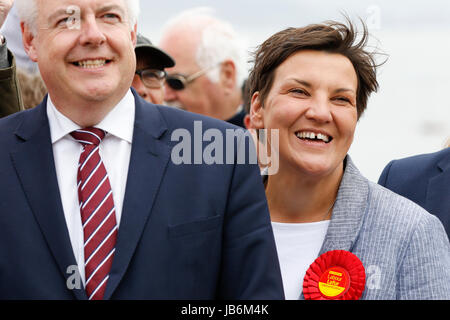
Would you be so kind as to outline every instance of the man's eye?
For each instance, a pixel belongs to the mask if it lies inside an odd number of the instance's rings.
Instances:
[[[74,26],[79,25],[80,21],[77,17],[71,16],[69,16],[58,20],[56,24],[56,27],[73,29]]]
[[[58,20],[56,25],[59,26],[63,26],[67,25],[68,21],[69,21],[69,17],[64,17],[66,18],[63,18],[59,20]]]
[[[108,21],[120,21],[120,16],[116,14],[112,13],[107,13],[102,16],[102,18]]]
[[[145,78],[152,79],[158,79],[158,76],[154,73],[148,73],[150,74],[145,74]]]

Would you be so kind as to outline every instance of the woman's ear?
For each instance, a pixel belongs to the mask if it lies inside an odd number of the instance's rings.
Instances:
[[[261,102],[259,92],[255,92],[252,97],[251,102],[250,113],[250,117],[252,128],[259,129],[263,129],[264,127],[264,109]]]

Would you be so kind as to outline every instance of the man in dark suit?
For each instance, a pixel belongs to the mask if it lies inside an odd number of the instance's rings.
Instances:
[[[383,186],[413,201],[421,206],[431,213],[437,216],[442,222],[450,239],[450,147],[434,153],[415,156],[399,160],[392,161],[386,166],[381,175],[378,183]]]
[[[206,130],[223,133],[235,128],[224,122],[170,108],[148,104],[130,89],[136,64],[134,50],[136,38],[136,0],[85,1],[81,0],[38,1],[16,0],[23,23],[24,46],[31,59],[37,62],[49,93],[40,106],[0,120],[0,276],[0,299],[283,299],[283,292],[280,273],[265,195],[256,164],[236,165],[237,147],[231,150],[233,163],[208,165],[204,164],[174,163],[175,134],[181,131],[196,137],[199,124]],[[192,147],[195,157],[202,142]],[[39,12],[35,20],[28,12]],[[234,137],[242,143],[242,134]]]

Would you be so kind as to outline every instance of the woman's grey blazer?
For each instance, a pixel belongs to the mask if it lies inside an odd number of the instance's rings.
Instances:
[[[442,223],[435,217],[411,201],[392,192],[364,178],[355,166],[348,155],[345,161],[345,172],[341,182],[329,227],[320,254],[333,250],[346,250],[355,254],[362,262],[366,271],[366,288],[361,299],[450,299],[450,244]]]

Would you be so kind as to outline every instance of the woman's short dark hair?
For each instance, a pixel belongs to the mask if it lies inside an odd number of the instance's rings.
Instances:
[[[358,81],[357,98],[357,106],[358,120],[366,108],[368,99],[371,93],[377,91],[378,87],[378,83],[376,77],[376,70],[377,66],[374,57],[374,53],[370,53],[365,49],[369,36],[367,28],[364,23],[361,38],[358,42],[357,39],[358,34],[352,23],[348,20],[348,26],[339,22],[331,21],[323,24],[314,24],[301,28],[288,28],[273,35],[258,47],[254,55],[254,66],[250,73],[248,81],[248,93],[251,97],[255,92],[259,92],[260,100],[263,106],[266,98],[273,84],[276,69],[280,65],[292,55],[303,50],[314,50],[340,54],[348,58],[351,62],[356,72]]]

